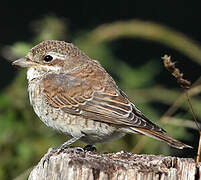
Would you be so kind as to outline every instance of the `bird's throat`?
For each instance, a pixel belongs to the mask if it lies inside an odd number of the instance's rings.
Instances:
[[[38,71],[36,68],[32,67],[28,69],[27,74],[27,78],[29,82],[33,80],[34,79],[42,78],[40,77],[42,76],[46,73],[43,71]]]

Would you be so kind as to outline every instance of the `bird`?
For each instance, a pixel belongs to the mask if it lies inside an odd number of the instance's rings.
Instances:
[[[12,64],[23,68],[27,68],[28,90],[30,102],[36,114],[47,126],[59,131],[71,137],[59,147],[61,148],[67,148],[73,143],[78,140],[82,141],[90,147],[98,143],[102,143],[110,141],[117,138],[120,138],[127,134],[139,134],[148,136],[162,141],[175,148],[182,149],[191,147],[167,135],[165,130],[152,122],[142,113],[121,89],[117,85],[113,79],[106,71],[97,60],[93,60],[77,47],[71,43],[55,40],[46,40],[33,47],[26,56],[14,61]]]

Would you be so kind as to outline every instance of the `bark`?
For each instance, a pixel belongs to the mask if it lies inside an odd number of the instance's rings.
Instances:
[[[62,152],[53,154],[49,159],[49,161],[46,160],[49,152],[44,156],[38,164],[32,171],[29,177],[29,180],[97,180],[95,179],[102,180],[145,180],[198,180],[201,172],[200,164],[196,165],[193,159],[181,158],[167,156],[145,155],[138,155],[131,153],[123,152],[102,154],[93,152],[85,152],[69,149]]]

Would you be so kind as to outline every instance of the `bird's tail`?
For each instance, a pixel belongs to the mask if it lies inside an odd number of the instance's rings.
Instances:
[[[192,147],[181,142],[175,139],[174,139],[167,135],[162,132],[152,130],[148,129],[140,128],[131,128],[132,130],[141,134],[146,135],[153,138],[157,139],[166,143],[171,146],[179,149],[188,148],[192,148]]]

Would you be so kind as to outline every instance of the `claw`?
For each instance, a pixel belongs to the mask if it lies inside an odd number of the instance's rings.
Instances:
[[[88,151],[95,152],[97,151],[96,147],[95,147],[91,145],[87,145],[84,147],[84,151]]]
[[[51,148],[48,150],[48,154],[44,157],[43,164],[43,169],[45,164],[47,162],[49,164],[50,157],[54,154],[57,153],[58,149],[59,148]]]
[[[82,148],[80,147],[75,147],[71,146],[70,149],[70,150],[74,151],[78,151],[82,152],[86,151]]]

